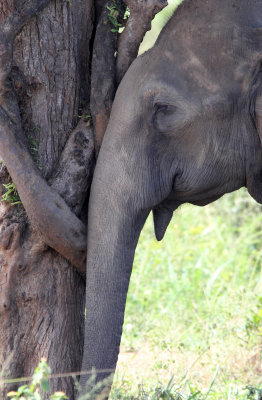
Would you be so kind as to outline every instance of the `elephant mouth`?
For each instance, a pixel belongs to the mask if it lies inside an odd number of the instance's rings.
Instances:
[[[163,239],[168,226],[173,216],[174,211],[181,205],[187,202],[192,204],[198,206],[202,207],[211,203],[218,199],[223,195],[208,197],[204,199],[194,200],[195,199],[185,201],[175,200],[165,200],[157,206],[153,208],[153,218],[155,235],[157,240],[160,241]]]
[[[223,196],[224,194],[228,192],[228,191],[217,193],[212,193],[214,192],[208,193],[208,191],[204,192],[195,194],[177,194],[177,200],[178,200],[182,203],[189,203],[196,206],[202,207],[207,205],[217,200]]]
[[[172,218],[174,211],[180,206],[185,203],[189,203],[196,206],[202,207],[207,205],[217,200],[222,197],[226,193],[235,190],[243,185],[237,185],[237,187],[231,187],[227,184],[229,183],[212,185],[209,187],[207,186],[201,190],[201,189],[182,190],[181,183],[177,178],[181,178],[181,173],[176,175],[173,179],[172,188],[170,193],[166,199],[161,202],[152,209],[153,213],[154,228],[156,239],[160,242],[164,236],[168,226]]]
[[[168,226],[173,216],[174,211],[180,206],[185,203],[189,203],[196,206],[202,207],[207,205],[217,200],[223,196],[224,192],[220,193],[214,193],[212,189],[209,194],[208,191],[197,193],[182,192],[178,192],[174,190],[168,197],[159,204],[152,209],[155,235],[157,240],[160,241],[162,240],[164,236]]]
[[[177,185],[173,185],[172,199],[178,202],[183,203],[190,203],[190,204],[202,207],[207,205],[217,200],[222,197],[226,193],[228,193],[238,189],[242,186],[242,183],[233,185],[229,182],[218,182],[209,184],[204,182],[203,187],[195,188],[192,185],[192,188],[187,190],[181,190]]]
[[[224,195],[222,194],[220,195],[219,195],[207,197],[204,199],[196,200],[192,200],[188,202],[194,205],[202,207],[207,205],[217,200]]]

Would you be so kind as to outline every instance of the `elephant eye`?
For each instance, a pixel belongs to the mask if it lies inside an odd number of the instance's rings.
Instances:
[[[153,119],[152,121],[155,128],[156,129],[161,132],[167,132],[173,129],[174,127],[175,120],[175,116],[177,108],[173,105],[167,104],[155,104],[154,109]]]

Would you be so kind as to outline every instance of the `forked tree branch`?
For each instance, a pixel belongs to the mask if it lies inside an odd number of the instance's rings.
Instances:
[[[156,14],[169,4],[166,0],[123,0],[130,10],[130,14],[125,28],[119,39],[117,65],[117,83],[119,84],[127,70],[138,54],[139,47],[143,39],[146,32],[151,29],[151,22]]]
[[[6,114],[2,107],[0,107],[0,153],[16,187],[24,207],[29,218],[40,234],[45,243],[57,251],[70,261],[83,273],[85,272],[86,244],[86,227],[75,215],[56,191],[51,188],[42,177],[26,148],[23,138],[23,132],[20,126],[15,125]]]
[[[18,104],[10,79],[10,73],[12,65],[12,50],[14,37],[28,20],[48,4],[51,0],[28,0],[20,2],[17,1],[16,11],[6,18],[0,29],[0,154],[12,178],[29,218],[42,237],[45,243],[57,251],[74,264],[81,273],[85,274],[86,244],[86,227],[75,215],[56,191],[52,189],[42,177],[28,152],[22,127]]]

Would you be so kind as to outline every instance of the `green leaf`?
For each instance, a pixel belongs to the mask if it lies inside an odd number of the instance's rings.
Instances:
[[[41,382],[41,388],[44,390],[42,391],[48,392],[50,388],[49,381],[45,379],[42,379]]]

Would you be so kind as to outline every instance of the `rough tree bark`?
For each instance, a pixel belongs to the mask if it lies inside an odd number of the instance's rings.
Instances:
[[[90,87],[89,78],[89,43],[92,33],[93,6],[91,1],[74,0],[72,7],[66,0],[55,0],[25,26],[15,41],[12,71],[12,81],[16,90],[22,122],[28,148],[39,148],[34,151],[35,160],[41,168],[41,174],[66,201],[70,208],[79,216],[91,179],[89,175],[92,170],[93,136],[83,118],[78,126],[78,117],[88,103]],[[83,341],[84,301],[85,284],[83,279],[67,260],[45,244],[35,228],[29,224],[26,213],[21,205],[15,206],[2,202],[0,206],[0,369],[5,377],[17,377],[30,376],[42,356],[46,357],[54,373],[79,371],[81,367],[81,358]],[[51,380],[51,390],[64,389],[73,400],[73,390],[72,379],[63,379]],[[0,0],[0,22],[15,9],[15,1]],[[11,181],[3,164],[0,173],[1,184]],[[3,385],[0,394],[0,398],[5,398],[5,393],[13,387]],[[47,192],[38,190],[38,195],[44,199]],[[0,156],[5,161],[6,153]],[[72,180],[75,190],[72,194]],[[23,171],[20,171],[21,180]],[[71,160],[65,165],[67,159]]]
[[[106,0],[0,0],[0,160],[0,197],[4,192],[4,184],[14,181],[23,204],[13,206],[8,202],[0,201],[0,369],[4,377],[17,377],[30,376],[41,358],[46,357],[53,373],[75,372],[80,370],[83,344],[84,309],[86,240],[86,227],[88,195],[95,163],[94,136],[99,149],[106,128],[116,87],[130,64],[137,55],[138,47],[155,13],[167,4],[162,0],[139,0],[140,14],[133,1]],[[122,18],[127,4],[132,13],[118,47],[118,79],[116,69],[117,33],[112,31],[112,25],[107,21],[108,7],[118,9],[116,18]],[[74,389],[71,377],[51,380],[51,391],[62,389],[73,400]],[[0,398],[4,399],[7,391],[16,387],[0,383]],[[95,127],[90,126],[89,103]],[[146,22],[141,29],[141,11]]]

